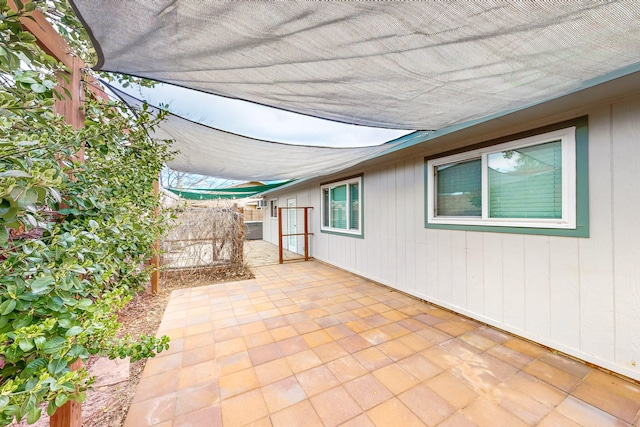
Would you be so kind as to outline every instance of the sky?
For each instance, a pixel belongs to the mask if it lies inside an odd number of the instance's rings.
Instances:
[[[191,120],[219,129],[249,137],[270,141],[306,145],[352,147],[378,145],[412,132],[408,130],[394,130],[351,125],[315,118],[243,101],[230,99],[203,93],[166,84],[160,84],[153,88],[142,88],[135,86],[121,89],[134,97],[141,98],[153,105],[168,104],[171,112]]]

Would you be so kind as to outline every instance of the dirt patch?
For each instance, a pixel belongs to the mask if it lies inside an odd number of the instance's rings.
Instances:
[[[242,280],[253,278],[251,271],[246,267],[238,269],[208,271],[204,274],[190,274],[177,277],[173,276],[163,280],[159,294],[152,295],[149,288],[132,299],[119,314],[119,318],[122,324],[120,334],[130,334],[133,338],[144,334],[155,335],[158,329],[172,290],[204,286],[219,283]],[[87,399],[83,404],[83,427],[115,427],[122,426],[146,363],[146,359],[129,364],[129,380],[117,384],[97,387],[88,393]],[[88,368],[95,362],[95,358],[87,362]]]

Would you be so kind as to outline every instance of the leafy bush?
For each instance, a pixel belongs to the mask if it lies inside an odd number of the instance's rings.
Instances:
[[[165,231],[164,216],[154,214],[160,201],[153,193],[153,183],[170,154],[167,141],[150,140],[148,133],[163,116],[156,117],[145,108],[134,115],[122,105],[93,100],[87,92],[84,106],[86,121],[83,129],[74,129],[53,111],[54,101],[68,95],[57,86],[56,73],[63,68],[38,47],[32,34],[22,30],[19,18],[30,13],[37,4],[16,2],[22,10],[13,13],[5,0],[0,0],[0,194],[0,426],[25,417],[30,424],[41,418],[41,402],[47,402],[49,415],[69,400],[81,401],[92,381],[84,369],[72,371],[69,366],[78,359],[84,360],[91,354],[107,355],[112,358],[130,356],[133,360],[151,356],[168,347],[168,337],[115,338],[118,328],[117,311],[149,281],[150,268],[144,264],[150,258],[154,241]],[[83,151],[85,162],[80,162],[76,154]]]

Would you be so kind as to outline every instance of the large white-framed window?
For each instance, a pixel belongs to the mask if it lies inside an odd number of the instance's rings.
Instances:
[[[361,236],[362,234],[362,175],[321,185],[321,209],[322,215],[321,226],[321,230],[331,232],[344,233]]]
[[[576,229],[576,127],[563,129],[439,158],[427,160],[427,224],[436,224],[571,229]]]

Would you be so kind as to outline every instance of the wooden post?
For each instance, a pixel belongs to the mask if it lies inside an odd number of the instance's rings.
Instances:
[[[304,207],[304,249],[305,261],[309,261],[309,255],[308,246],[309,242],[308,233],[308,207]]]
[[[160,289],[160,265],[159,261],[160,245],[160,241],[161,240],[157,239],[154,244],[153,251],[154,252],[150,261],[150,265],[152,266],[153,270],[151,274],[151,288],[152,294],[158,294]],[[154,195],[158,196],[160,191],[159,182],[158,180],[155,180],[153,185]],[[160,214],[158,207],[155,213],[156,216]]]
[[[283,239],[282,218],[282,208],[278,206],[277,210],[278,214],[278,225],[279,247],[279,264],[283,264]]]
[[[77,129],[84,126],[84,113],[82,107],[84,92],[82,84],[83,68],[87,66],[75,55],[67,43],[39,11],[35,10],[31,13],[29,18],[21,18],[21,23],[24,29],[34,35],[37,43],[45,52],[63,64],[68,68],[68,72],[62,72],[58,74],[58,85],[69,90],[71,97],[55,101],[55,112],[65,117],[65,121]],[[69,401],[59,409],[50,418],[50,427],[81,427],[82,423],[81,412],[81,402]],[[108,96],[98,88],[94,88],[93,92],[96,96],[106,100]],[[82,368],[82,361],[78,359],[71,366],[72,371]],[[75,155],[77,160],[84,162],[84,150],[82,149]],[[14,0],[9,0],[8,4],[14,11],[18,9]]]

